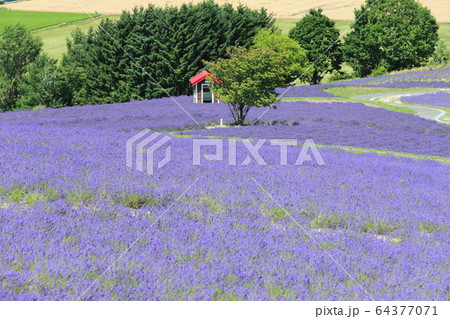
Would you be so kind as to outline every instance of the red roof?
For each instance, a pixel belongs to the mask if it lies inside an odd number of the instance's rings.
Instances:
[[[195,85],[203,81],[208,77],[212,77],[212,74],[205,70],[193,77],[189,80],[192,85]],[[221,84],[219,83],[223,83],[221,81],[214,79],[215,82]]]

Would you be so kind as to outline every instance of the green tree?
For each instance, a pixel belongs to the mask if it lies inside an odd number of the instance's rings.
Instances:
[[[14,26],[6,26],[4,32],[0,38],[0,110],[3,111],[15,109],[19,94],[18,86],[27,69],[27,66],[34,61],[41,51],[43,45],[41,39],[34,36],[21,24]]]
[[[343,54],[339,31],[335,26],[335,22],[322,13],[322,9],[317,10],[311,9],[307,15],[303,19],[296,23],[295,27],[289,31],[289,37],[293,39],[299,43],[301,47],[307,51],[308,60],[312,63],[312,73],[309,80],[311,84],[318,84],[323,78],[325,74],[340,70],[343,59]]]
[[[61,68],[58,67],[56,59],[51,59],[45,54],[41,54],[36,59],[36,60],[27,67],[27,72],[19,85],[19,89],[20,97],[17,103],[18,108],[23,109],[32,108],[37,106],[54,107],[60,107],[65,106],[67,102],[63,74]]]
[[[87,84],[87,72],[91,65],[90,61],[91,61],[87,39],[88,37],[78,28],[72,32],[71,38],[67,38],[67,53],[63,55],[62,64],[61,62],[62,71],[66,80],[67,98],[70,102],[68,105],[77,105],[89,104]]]
[[[118,24],[108,19],[100,21],[100,26],[96,30],[90,29],[86,35],[77,28],[72,34],[72,38],[68,39],[67,45],[68,51],[63,58],[62,65],[67,75],[75,85],[68,83],[71,89],[72,101],[75,104],[84,104],[89,103],[98,104],[102,103],[123,102],[129,98],[126,93],[128,84],[125,78],[122,61],[123,61],[125,53],[121,48],[124,44],[125,39],[128,37],[128,33],[123,32],[119,35]]]
[[[179,7],[168,7],[160,8],[150,5],[146,8],[136,8],[131,12],[124,12],[118,21],[109,21],[102,23],[101,27],[86,34],[79,32],[74,33],[68,43],[68,52],[63,60],[63,67],[77,84],[72,91],[74,104],[116,102],[123,102],[134,99],[147,99],[163,97],[168,93],[172,95],[192,94],[192,87],[188,80],[203,68],[203,60],[213,61],[226,56],[226,48],[233,46],[251,47],[254,35],[262,28],[274,29],[274,19],[264,9],[257,11],[241,5],[236,8],[229,4],[221,6],[209,0],[198,4],[184,4]],[[114,40],[104,33],[103,29],[109,32]],[[129,55],[119,48],[117,44],[123,47]]]
[[[367,76],[376,68],[383,67],[390,71],[405,69],[419,66],[427,61],[433,55],[438,39],[438,26],[435,19],[431,14],[429,9],[424,7],[415,0],[381,0],[375,3],[376,0],[366,0],[365,4],[359,10],[355,10],[355,17],[359,18],[353,26],[353,30],[346,36],[344,49],[347,62],[351,65],[359,76]]]
[[[219,58],[216,62],[205,62],[206,66],[217,80],[222,82],[219,84],[213,84],[213,90],[219,99],[228,104],[236,125],[242,125],[249,111],[253,107],[269,107],[278,100],[278,96],[274,89],[281,86],[287,81],[284,75],[284,60],[274,51],[270,49],[263,49],[257,48],[249,50],[242,48],[231,48],[227,50],[230,59]]]
[[[252,48],[271,49],[283,60],[285,74],[284,75],[286,81],[285,86],[289,85],[298,78],[303,75],[304,78],[309,78],[311,74],[305,74],[308,70],[308,66],[309,64],[306,52],[296,41],[276,31],[275,32],[268,29],[262,29],[256,34]]]

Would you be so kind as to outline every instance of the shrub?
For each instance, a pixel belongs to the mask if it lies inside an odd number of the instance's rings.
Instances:
[[[379,66],[373,70],[370,76],[371,77],[376,77],[384,75],[388,73],[388,69],[383,65],[381,65]]]
[[[429,64],[433,65],[446,64],[446,63],[450,62],[450,51],[448,50],[444,41],[439,41],[439,42],[433,55],[430,59]]]
[[[34,111],[38,110],[42,110],[46,108],[47,107],[41,104],[36,106],[35,106],[31,109]]]
[[[354,78],[354,74],[352,72],[348,72],[335,70],[335,71],[332,72],[330,77],[329,78],[328,82],[330,83],[347,80],[352,79]]]

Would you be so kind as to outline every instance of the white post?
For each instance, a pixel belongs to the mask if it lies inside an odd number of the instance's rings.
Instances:
[[[193,103],[197,103],[197,83],[194,87],[194,90]]]

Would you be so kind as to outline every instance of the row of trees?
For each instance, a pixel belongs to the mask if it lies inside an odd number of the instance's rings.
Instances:
[[[322,10],[312,10],[290,31],[289,36],[295,40],[292,44],[280,34],[275,34],[268,30],[260,32],[255,38],[255,45],[249,50],[236,48],[229,51],[229,59],[221,59],[207,64],[214,77],[220,80],[220,85],[212,81],[213,89],[219,98],[229,105],[236,124],[242,125],[251,107],[270,107],[279,99],[274,89],[287,84],[300,74],[305,79],[309,79],[311,83],[319,83],[324,74],[339,70],[344,59],[355,69],[356,73],[363,76],[382,69],[384,72],[417,66],[427,61],[433,53],[438,39],[437,33],[438,25],[428,10],[414,0],[389,0],[379,1],[367,0],[366,5],[355,11],[356,19],[351,33],[345,38],[345,43],[341,44],[339,33],[333,21],[323,15]],[[415,18],[420,20],[415,24]],[[303,60],[307,57],[309,63]]]
[[[97,104],[156,98],[169,94],[174,95],[190,94],[192,89],[187,80],[205,67],[204,61],[214,62],[227,57],[227,48],[260,49],[263,57],[269,52],[277,55],[279,67],[272,72],[281,72],[282,84],[286,86],[300,76],[303,82],[318,84],[327,73],[339,72],[344,61],[352,66],[357,76],[366,76],[377,70],[386,72],[419,66],[427,61],[435,50],[438,26],[430,11],[422,6],[415,0],[368,0],[355,14],[356,19],[351,31],[342,42],[334,22],[324,15],[322,10],[312,10],[289,32],[289,37],[281,35],[276,29],[273,17],[264,10],[252,10],[245,6],[234,8],[229,4],[221,6],[209,0],[197,5],[183,5],[179,8],[158,8],[151,6],[123,13],[118,21],[104,19],[97,28],[91,30],[86,34],[77,29],[67,41],[67,52],[60,63],[42,53],[42,41],[32,36],[21,26],[6,28],[0,39],[0,110],[38,106],[55,107],[80,104]],[[238,49],[229,49],[230,53],[236,53]],[[258,56],[250,52],[256,61]]]
[[[161,97],[167,94],[175,95],[190,94],[192,89],[188,80],[204,67],[203,61],[213,61],[226,56],[226,47],[250,47],[257,32],[263,28],[275,30],[275,20],[265,9],[252,10],[242,5],[235,8],[230,4],[220,6],[210,0],[197,5],[185,4],[178,8],[171,7],[157,8],[151,5],[147,8],[137,8],[130,12],[124,12],[118,21],[106,19],[101,22],[98,28],[92,29],[86,34],[76,29],[67,43],[67,52],[59,64],[41,52],[42,45],[41,41],[27,33],[22,26],[6,28],[0,40],[0,63],[6,67],[1,68],[0,75],[11,88],[0,88],[0,108],[4,110],[39,105],[56,107],[66,105],[123,102],[135,99],[148,99]],[[1,71],[9,69],[10,59],[6,56],[13,54],[18,59],[26,51],[30,59],[22,60],[19,74],[6,75]],[[26,45],[19,37],[26,37],[34,44]],[[19,47],[10,45],[17,42]]]
[[[429,9],[424,7],[417,0],[366,0],[365,4],[355,11],[355,21],[352,25],[351,30],[342,41],[334,22],[324,15],[321,10],[312,10],[290,31],[289,36],[297,41],[307,51],[309,60],[314,65],[310,83],[319,84],[325,74],[340,71],[341,65],[345,60],[353,69],[356,77],[360,77],[417,67],[428,62],[435,52],[438,39],[438,24]],[[435,62],[448,62],[449,54],[441,47],[439,52],[433,57]]]

